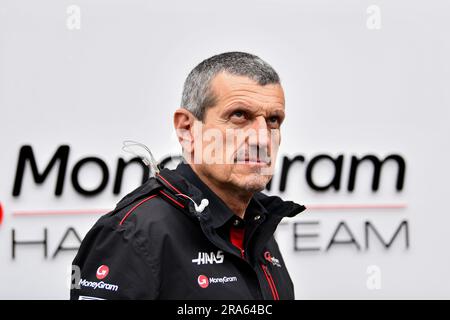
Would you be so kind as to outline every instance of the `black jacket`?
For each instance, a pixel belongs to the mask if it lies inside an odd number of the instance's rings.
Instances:
[[[291,217],[303,211],[305,207],[290,201],[284,201],[277,197],[256,193],[250,202],[243,220],[233,214],[226,204],[203,183],[187,164],[181,164],[174,170],[163,169],[156,178],[152,178],[121,200],[113,211],[101,217],[85,237],[74,260],[74,285],[70,293],[71,299],[269,299],[294,299],[294,288],[273,234],[282,218]],[[209,205],[200,213],[195,210],[194,204],[186,195],[198,204],[205,198],[209,200]],[[241,249],[237,248],[242,237]]]

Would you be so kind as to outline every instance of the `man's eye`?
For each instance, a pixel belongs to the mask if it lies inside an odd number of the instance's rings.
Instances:
[[[278,116],[271,116],[273,117],[269,117],[269,119],[268,119],[270,123],[275,124],[280,122],[280,120]]]
[[[237,110],[239,111],[234,111],[231,115],[232,117],[243,118],[245,117],[245,113],[243,111]]]

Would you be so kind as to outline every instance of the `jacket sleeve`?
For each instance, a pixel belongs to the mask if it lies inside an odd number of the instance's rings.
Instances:
[[[109,217],[105,216],[98,221],[85,237],[73,262],[72,269],[72,279],[70,295],[70,300],[119,299],[156,299],[158,295],[159,282],[158,269],[150,254],[148,247],[136,235],[135,231],[120,227],[111,221]]]

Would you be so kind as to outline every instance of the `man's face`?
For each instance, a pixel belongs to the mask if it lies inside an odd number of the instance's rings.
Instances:
[[[263,86],[247,77],[233,75],[223,72],[218,75],[212,80],[211,88],[216,98],[215,105],[207,110],[204,116],[203,123],[196,121],[195,126],[201,126],[194,135],[194,157],[199,158],[199,151],[202,156],[201,160],[195,164],[196,171],[218,186],[250,192],[262,191],[271,178],[280,139],[280,126],[285,116],[284,95],[282,87],[278,84],[270,84]],[[201,138],[203,143],[198,143]]]

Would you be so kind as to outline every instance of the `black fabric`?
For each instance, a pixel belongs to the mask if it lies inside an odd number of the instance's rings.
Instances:
[[[204,184],[187,164],[181,164],[174,170],[163,169],[158,176],[149,180],[121,200],[113,211],[100,218],[83,240],[74,261],[74,283],[69,295],[71,299],[275,299],[294,299],[294,290],[292,282],[273,234],[283,217],[291,217],[303,211],[305,207],[290,201],[284,201],[279,197],[256,193],[251,200],[243,220],[234,215],[227,205]],[[229,240],[229,229],[236,219],[245,227],[244,256]],[[196,212],[193,202],[178,194],[179,192],[190,197],[198,204],[206,197],[210,203],[202,213]]]

